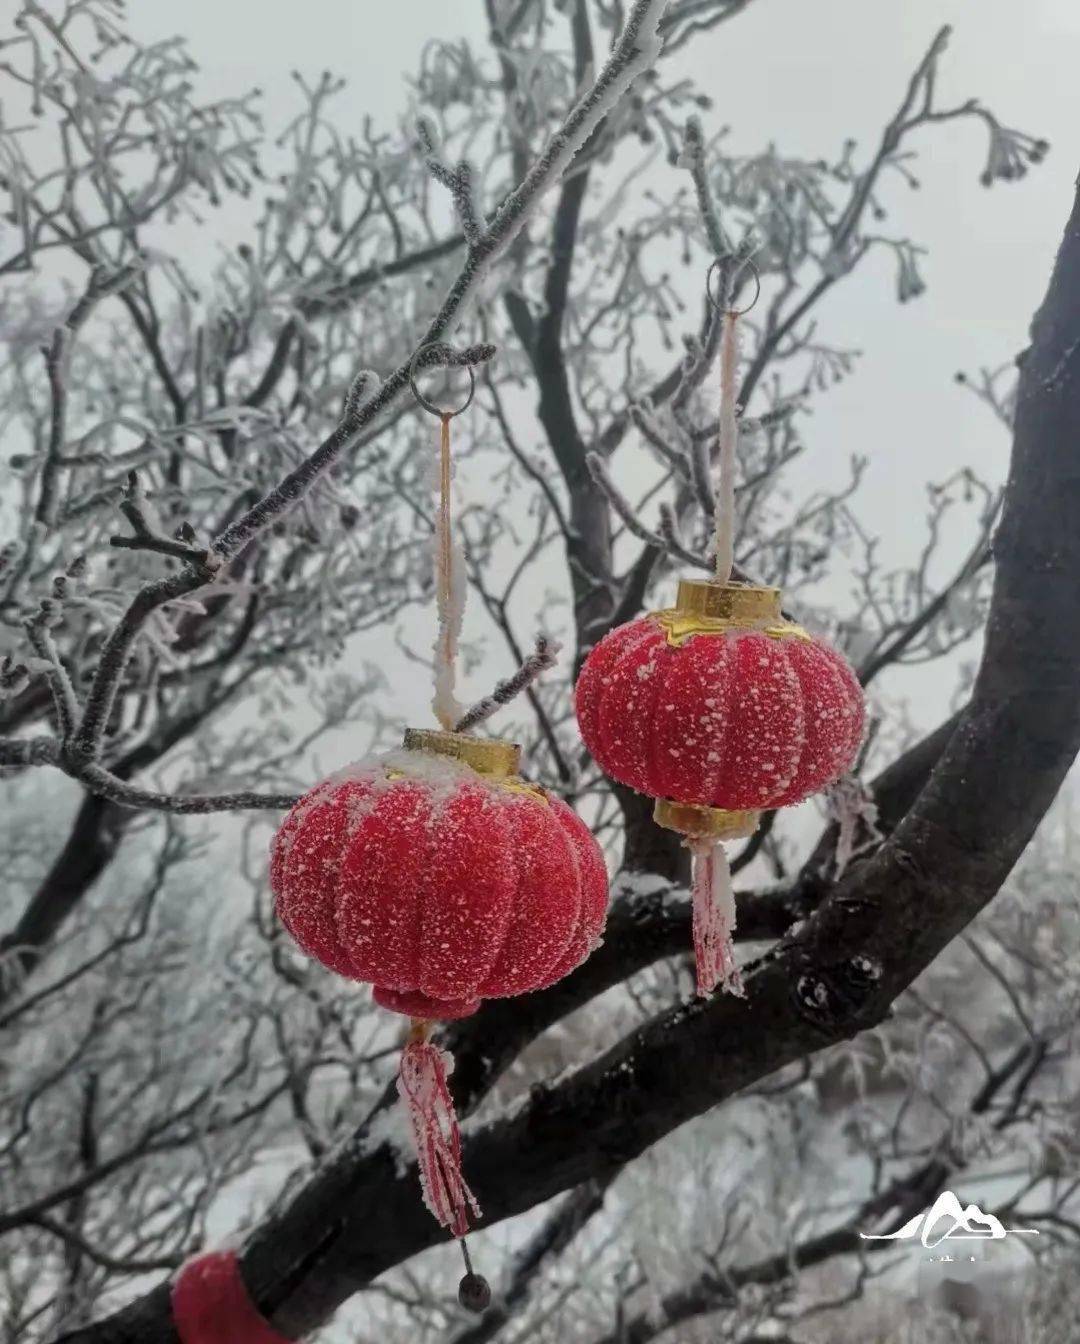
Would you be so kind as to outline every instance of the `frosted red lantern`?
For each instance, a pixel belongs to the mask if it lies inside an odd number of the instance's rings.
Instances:
[[[518,748],[512,744],[435,731],[412,730],[406,735],[406,749],[344,771],[314,788],[289,812],[274,841],[270,876],[280,918],[304,950],[341,975],[372,983],[378,1004],[426,1021],[459,1018],[476,1011],[482,999],[520,994],[551,985],[585,959],[603,930],[608,881],[603,858],[589,830],[566,803],[517,777]]]
[[[524,994],[553,984],[585,959],[601,937],[607,905],[607,874],[602,854],[588,828],[564,802],[517,776],[520,752],[515,745],[446,731],[408,730],[403,749],[348,768],[312,789],[288,814],[273,841],[270,874],[279,917],[304,951],[341,975],[373,984],[375,1001],[414,1020],[402,1061],[399,1088],[410,1110],[427,1202],[438,1220],[460,1236],[466,1229],[467,1205],[474,1203],[460,1173],[457,1127],[446,1083],[450,1060],[426,1039],[432,1022],[471,1015],[484,999]]]
[[[583,739],[601,768],[615,780],[656,798],[656,822],[685,834],[695,855],[694,912],[699,992],[709,993],[719,979],[739,993],[730,940],[735,915],[726,861],[715,853],[718,842],[752,834],[763,810],[795,804],[826,787],[851,767],[861,739],[864,713],[862,690],[842,655],[782,616],[779,589],[697,580],[681,580],[675,607],[643,616],[610,632],[588,655],[576,686],[576,710]]]

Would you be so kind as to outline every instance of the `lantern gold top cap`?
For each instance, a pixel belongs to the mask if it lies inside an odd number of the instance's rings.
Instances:
[[[508,778],[517,775],[520,764],[521,749],[518,744],[500,740],[482,739],[461,733],[440,730],[408,728],[405,732],[403,745],[405,749],[453,759],[469,766],[480,774],[498,778]]]
[[[715,580],[679,579],[675,608],[681,613],[708,618],[752,623],[781,617],[781,592],[779,588],[731,583],[721,583]]]

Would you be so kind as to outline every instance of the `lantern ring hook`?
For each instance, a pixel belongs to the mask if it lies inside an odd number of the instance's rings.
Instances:
[[[443,365],[443,367],[464,367],[469,375],[470,384],[468,394],[462,405],[452,410],[445,410],[429,399],[418,389],[416,378],[418,361],[425,352],[437,349],[446,350],[450,348],[441,342],[433,342],[420,346],[414,353],[408,367],[407,378],[411,390],[417,402],[431,414],[445,421],[449,420],[463,413],[471,404],[474,398],[476,389],[476,379],[474,371],[470,363]]]
[[[726,308],[725,311],[736,317],[744,316],[755,306],[761,296],[761,281],[758,269],[752,258],[747,257],[734,268],[733,276],[737,277],[744,268],[749,268],[755,287],[753,298],[742,308]],[[719,274],[724,264],[723,259],[717,258],[711,264],[708,270],[706,280],[706,290],[709,303],[716,311],[722,307],[718,292],[714,295],[713,279],[714,273]]]

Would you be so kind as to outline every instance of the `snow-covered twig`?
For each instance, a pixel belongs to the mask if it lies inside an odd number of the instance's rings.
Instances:
[[[723,229],[717,203],[705,168],[703,135],[700,120],[696,117],[689,117],[684,132],[683,151],[680,161],[680,166],[687,168],[691,174],[700,213],[710,248],[715,258],[723,258],[732,251]]]
[[[380,381],[377,373],[369,369],[362,369],[355,376],[344,399],[342,415],[343,420],[350,420],[356,417],[365,400],[369,398],[378,387]]]
[[[156,533],[150,524],[142,502],[143,498],[137,474],[134,470],[129,473],[125,489],[125,498],[121,500],[118,507],[130,523],[133,531],[133,536],[110,536],[110,545],[117,548],[149,551],[167,555],[193,564],[206,564],[207,552],[192,545],[195,534],[188,523],[181,524],[174,539]]]
[[[107,798],[121,806],[175,814],[203,814],[230,811],[263,809],[281,811],[293,806],[300,794],[262,794],[248,790],[216,795],[206,794],[163,793],[135,786],[96,764],[66,757],[60,740],[45,736],[28,738],[0,739],[0,769],[18,769],[34,766],[53,766],[85,786],[89,792]]]
[[[55,600],[48,598],[41,601],[38,611],[24,623],[31,646],[41,661],[40,667],[52,696],[58,728],[62,741],[67,742],[73,733],[79,714],[79,705],[72,683],[51,633],[51,628],[61,619]]]
[[[853,773],[844,776],[826,790],[825,799],[828,816],[837,823],[837,835],[834,858],[834,875],[838,879],[843,875],[852,859],[881,841],[883,836],[878,824],[879,816],[877,803],[871,791],[858,776]]]
[[[695,392],[700,388],[713,365],[719,348],[722,330],[722,309],[714,304],[710,310],[708,321],[702,339],[686,339],[687,353],[682,364],[677,383],[671,395],[670,403],[673,414],[677,417],[686,411]]]
[[[695,568],[706,569],[710,567],[708,561],[690,551],[683,543],[679,534],[678,521],[672,504],[668,501],[662,501],[659,506],[659,520],[658,532],[667,552]]]
[[[286,810],[299,799],[297,794],[261,794],[251,791],[240,791],[224,795],[178,794],[164,794],[131,785],[99,766],[90,763],[80,768],[76,776],[93,793],[106,797],[122,806],[179,814],[198,814],[242,810]]]
[[[601,455],[594,452],[587,455],[586,464],[593,480],[601,490],[629,532],[634,536],[663,553],[671,553],[694,567],[708,569],[708,563],[684,548],[677,536],[670,513],[666,517],[661,507],[661,531],[653,532],[644,525],[636,515],[632,506],[614,482]]]
[[[455,353],[440,344],[496,260],[519,234],[542,197],[559,180],[595,128],[659,54],[658,26],[670,0],[635,0],[620,37],[591,88],[583,94],[515,190],[507,196],[486,225],[470,239],[464,265],[416,347],[428,346],[417,361],[417,369],[448,363],[478,365],[493,357],[495,347],[483,343]],[[182,571],[146,585],[136,595],[103,646],[82,718],[70,742],[73,758],[89,764],[100,756],[105,731],[128,659],[148,618],[163,606],[212,582],[226,563],[232,559],[264,529],[298,504],[328,468],[357,442],[365,428],[385,410],[409,384],[410,361],[404,361],[366,401],[349,393],[343,418],[315,450],[250,509],[216,536],[204,558],[184,554],[188,563]]]
[[[51,417],[49,435],[41,477],[36,515],[37,521],[48,529],[55,524],[59,499],[56,487],[56,477],[60,464],[66,433],[67,409],[67,381],[74,338],[84,325],[98,303],[104,298],[125,288],[139,273],[142,267],[130,265],[110,273],[102,267],[93,268],[87,287],[62,324],[55,329],[52,339],[44,351],[51,401]]]
[[[586,456],[586,465],[593,480],[603,493],[627,529],[637,538],[662,550],[663,542],[659,535],[648,529],[637,517],[631,504],[612,479],[604,460],[598,453],[592,452]]]
[[[646,440],[656,451],[665,464],[673,470],[681,480],[689,480],[690,470],[686,454],[673,444],[669,443],[656,419],[649,408],[639,403],[630,407],[630,416],[635,426]]]
[[[476,202],[474,186],[474,169],[468,160],[462,159],[453,170],[443,160],[438,151],[435,130],[428,118],[420,118],[417,124],[417,133],[424,151],[426,165],[433,178],[450,191],[454,206],[467,244],[472,247],[479,243],[482,233],[481,216]]]
[[[75,752],[88,761],[100,755],[106,725],[109,720],[123,673],[140,632],[151,615],[167,603],[190,593],[213,580],[217,567],[211,568],[213,557],[208,557],[206,562],[165,577],[142,587],[104,643],[82,718],[72,744]]]
[[[635,0],[621,35],[592,87],[584,93],[517,187],[504,200],[468,251],[463,266],[438,311],[417,343],[417,348],[442,341],[493,265],[521,231],[544,195],[561,177],[598,124],[621,99],[635,79],[651,66],[661,49],[657,29],[670,0]],[[306,495],[320,475],[354,444],[361,431],[397,398],[408,384],[410,363],[407,359],[386,380],[378,392],[362,405],[353,420],[341,422],[310,456],[240,518],[215,539],[212,550],[224,560],[232,558],[251,539]],[[495,352],[492,347],[474,347],[472,360],[464,351],[460,362],[483,363]],[[426,367],[439,361],[431,357],[418,361],[417,367]]]
[[[30,532],[17,562],[13,551],[6,547],[0,559],[0,574],[7,572],[4,595],[6,600],[13,599],[20,584],[32,569],[40,544],[56,525],[61,500],[60,475],[66,465],[64,453],[68,414],[68,378],[75,339],[99,302],[111,294],[121,292],[139,274],[141,266],[129,265],[112,271],[96,266],[92,269],[86,288],[63,322],[54,329],[50,341],[42,348],[49,390],[49,426],[38,484],[38,496],[34,511],[35,526]]]
[[[458,732],[469,732],[493,715],[499,708],[507,704],[524,691],[546,670],[556,665],[561,645],[543,634],[536,637],[534,650],[511,677],[497,683],[492,693],[472,706],[453,727]]]

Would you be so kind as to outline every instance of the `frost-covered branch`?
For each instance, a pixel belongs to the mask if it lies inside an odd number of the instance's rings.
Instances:
[[[125,497],[119,502],[119,509],[131,525],[133,536],[116,535],[109,538],[110,546],[131,550],[146,550],[198,565],[205,565],[208,558],[207,550],[194,547],[194,531],[187,522],[180,524],[172,538],[158,534],[149,523],[143,502],[137,472],[131,471],[125,485]]]
[[[671,554],[696,568],[709,569],[709,562],[694,554],[682,546],[678,539],[670,512],[661,514],[661,531],[652,532],[640,521],[634,508],[618,488],[613,479],[603,458],[597,453],[589,453],[586,460],[589,473],[629,532],[659,552]]]
[[[345,416],[321,445],[277,486],[216,537],[206,553],[184,546],[180,556],[188,565],[183,571],[143,587],[105,643],[73,743],[74,752],[90,762],[98,758],[120,683],[136,641],[149,617],[160,608],[211,583],[224,565],[277,518],[296,507],[328,469],[407,385],[409,360],[401,365],[365,400],[350,399]],[[447,364],[480,364],[493,355],[493,346],[475,346],[456,353],[438,345],[496,258],[512,242],[545,192],[558,180],[595,126],[659,52],[655,30],[668,0],[638,0],[629,14],[624,32],[592,88],[582,96],[537,161],[486,226],[470,239],[465,265],[420,343],[428,347],[417,363],[418,368]],[[164,548],[166,539],[153,537],[129,499],[128,513],[137,531],[133,540],[158,551]]]
[[[453,169],[447,166],[440,157],[437,146],[435,129],[428,119],[422,117],[417,124],[417,131],[425,156],[426,165],[433,178],[450,192],[464,238],[470,249],[479,246],[483,234],[482,217],[475,195],[475,167],[466,159],[461,159]]]
[[[292,807],[299,795],[292,793],[262,794],[248,789],[225,794],[199,794],[176,791],[165,793],[133,786],[99,765],[66,755],[60,740],[44,737],[21,739],[0,739],[0,767],[19,769],[34,766],[54,766],[80,783],[91,793],[110,800],[124,807],[185,815],[198,815],[218,812],[266,809],[280,811]]]
[[[737,16],[751,4],[754,0],[681,0],[671,8],[665,19],[661,30],[665,40],[665,49],[675,51],[694,38]]]
[[[888,1241],[866,1242],[862,1235],[870,1228],[880,1226],[894,1232],[927,1207],[927,1199],[963,1174],[976,1154],[955,1146],[927,1161],[921,1160],[860,1203],[850,1219],[826,1232],[803,1238],[778,1255],[742,1264],[706,1268],[695,1279],[659,1302],[659,1310],[640,1312],[625,1322],[617,1336],[603,1335],[594,1344],[647,1344],[663,1332],[695,1319],[737,1306],[740,1291],[749,1286],[784,1282],[793,1272],[855,1255],[856,1282],[861,1292],[860,1260],[867,1255],[877,1256],[891,1248]],[[1047,1064],[1047,1042],[1025,1043],[1009,1052],[969,1099],[963,1114],[972,1129],[984,1125],[994,1106],[1002,1102],[1007,1087],[1013,1090],[993,1122],[993,1129],[999,1133],[1022,1121],[1021,1100]],[[995,1210],[1000,1220],[1015,1212],[1015,1205]],[[1026,1213],[1026,1222],[1038,1221],[1038,1214]]]
[[[62,741],[70,741],[79,713],[79,704],[72,684],[52,634],[53,627],[59,623],[61,617],[53,598],[41,599],[38,611],[26,621],[25,626],[30,643],[41,663],[41,671],[50,689],[57,725]]]
[[[416,348],[442,341],[494,262],[519,233],[544,195],[561,177],[600,120],[659,54],[657,27],[669,0],[634,0],[623,32],[591,88],[581,97],[524,178],[497,209],[490,222],[469,247],[465,263]],[[306,461],[213,542],[213,550],[222,560],[230,558],[280,514],[294,507],[326,469],[353,444],[361,431],[405,389],[412,358],[397,367],[351,421],[341,423]],[[479,347],[470,359],[463,353],[461,362],[482,363],[494,352]],[[435,357],[419,360],[418,369],[439,362]]]
[[[217,795],[174,792],[166,794],[129,785],[100,766],[88,764],[79,768],[74,775],[89,791],[126,807],[166,812],[179,815],[198,815],[228,811],[268,810],[283,811],[293,806],[300,794],[262,794],[249,790]]]
[[[73,738],[72,748],[80,757],[92,761],[100,755],[106,729],[125,670],[137,639],[150,616],[168,603],[193,592],[211,582],[220,568],[220,560],[209,552],[204,562],[193,563],[180,573],[157,580],[141,589],[103,644],[96,671],[87,695],[85,708]]]
[[[690,171],[699,210],[707,241],[714,257],[719,260],[729,257],[733,249],[723,230],[718,207],[706,167],[704,140],[700,118],[693,116],[687,120],[684,132],[683,153],[683,165]]]
[[[470,732],[527,689],[547,670],[556,666],[561,645],[543,634],[536,637],[534,650],[511,677],[497,683],[492,693],[470,707],[454,726],[455,732]]]

